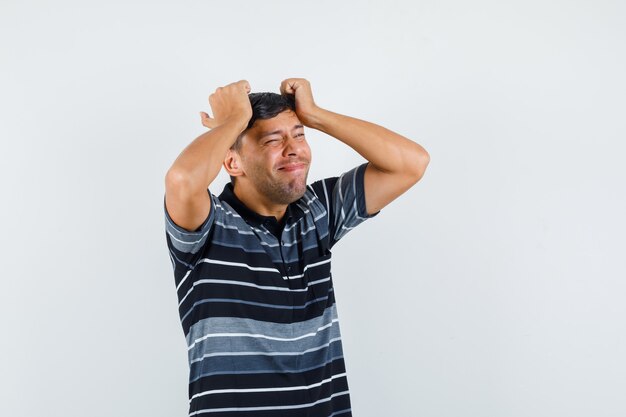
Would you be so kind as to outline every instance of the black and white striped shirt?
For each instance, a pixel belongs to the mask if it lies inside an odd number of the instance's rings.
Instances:
[[[367,162],[335,177],[319,180],[307,186],[304,196],[288,206],[282,225],[272,216],[263,216],[247,208],[233,193],[232,184],[228,183],[218,198],[208,190],[212,203],[208,217],[196,231],[189,231],[175,224],[165,209],[166,239],[174,272],[180,317],[188,348],[190,416],[207,414],[213,417],[254,417],[351,416],[350,399],[331,273],[331,247],[349,231],[365,220],[379,214],[366,215],[363,178]]]

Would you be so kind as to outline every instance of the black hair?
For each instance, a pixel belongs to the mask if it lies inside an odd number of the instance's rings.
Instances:
[[[253,114],[246,128],[237,138],[230,149],[238,152],[241,148],[241,143],[243,135],[252,128],[257,119],[270,119],[287,110],[296,111],[295,100],[295,96],[292,94],[283,95],[270,92],[259,92],[257,93],[251,93],[248,95],[252,109]],[[230,176],[231,182],[234,185],[236,177]]]

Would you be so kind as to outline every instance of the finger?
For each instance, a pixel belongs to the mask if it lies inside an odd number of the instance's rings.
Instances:
[[[241,83],[246,91],[246,93],[250,93],[251,89],[249,82],[246,80],[240,80],[239,83]]]
[[[286,94],[285,85],[285,80],[283,80],[280,85],[279,90],[281,94]]]
[[[208,114],[204,112],[200,112],[201,117],[201,121],[204,126],[208,128],[212,128],[215,127],[216,123],[215,119],[211,118]]]
[[[208,128],[211,129],[216,128],[217,124],[214,120],[214,119],[209,120],[211,121],[203,121],[202,125]]]
[[[249,93],[251,89],[249,83],[245,80],[240,80],[227,85],[232,89],[237,90],[243,87],[247,94],[248,93]]]
[[[281,94],[294,94],[295,92],[294,88],[292,87],[293,81],[292,83],[292,79],[285,79],[287,80],[283,80],[280,86],[280,90]]]

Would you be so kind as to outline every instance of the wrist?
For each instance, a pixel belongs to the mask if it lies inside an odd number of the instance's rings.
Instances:
[[[329,113],[328,111],[317,106],[314,110],[308,113],[305,118],[302,122],[309,127],[317,130],[321,130],[324,125],[324,121]]]
[[[229,127],[234,129],[238,131],[238,134],[242,132],[246,129],[249,122],[250,118],[230,118],[230,119],[225,120],[224,125],[228,125]]]

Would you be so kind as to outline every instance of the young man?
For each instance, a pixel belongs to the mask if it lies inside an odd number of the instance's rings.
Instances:
[[[250,84],[244,80],[219,88],[209,98],[214,117],[202,113],[202,123],[210,129],[186,147],[166,174],[164,199],[166,238],[174,271],[180,317],[188,347],[190,415],[206,414],[215,417],[351,416],[349,392],[330,268],[332,246],[355,226],[379,213],[381,209],[420,180],[429,162],[429,155],[420,145],[381,126],[325,110],[315,104],[308,80],[290,77],[281,83],[280,93],[250,93]],[[315,128],[347,144],[368,161],[338,176],[306,184],[312,157],[303,127]],[[223,167],[232,178],[218,197],[207,189]]]

